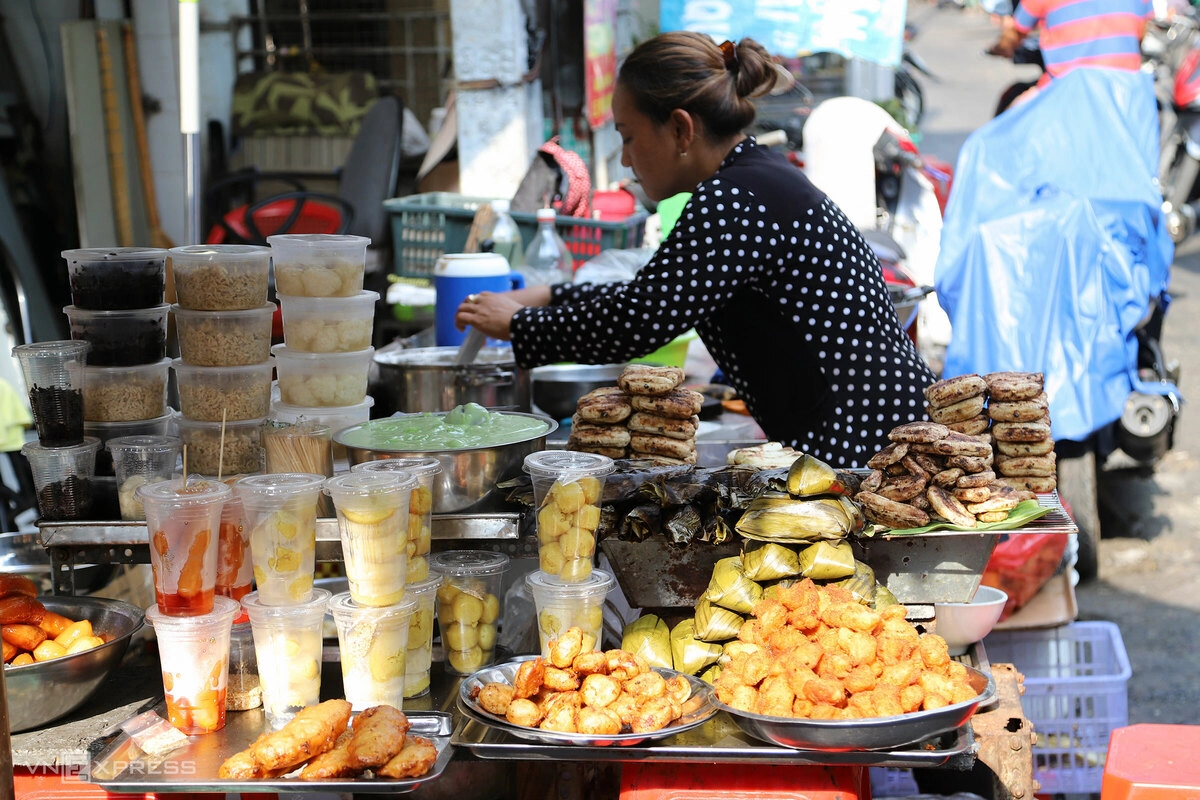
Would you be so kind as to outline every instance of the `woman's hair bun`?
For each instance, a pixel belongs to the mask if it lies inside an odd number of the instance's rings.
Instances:
[[[744,38],[736,45],[737,67],[735,74],[736,90],[739,97],[758,97],[768,93],[785,80],[782,72],[775,64],[768,52],[756,40]]]

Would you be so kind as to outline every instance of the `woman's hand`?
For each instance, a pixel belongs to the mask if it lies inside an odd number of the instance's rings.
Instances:
[[[456,311],[455,324],[460,332],[469,326],[481,331],[489,337],[504,340],[511,340],[511,321],[514,314],[523,307],[533,305],[548,305],[550,298],[549,287],[532,287],[501,293],[483,292],[468,296]]]

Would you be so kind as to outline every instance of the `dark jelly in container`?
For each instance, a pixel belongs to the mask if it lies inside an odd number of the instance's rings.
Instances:
[[[61,255],[67,261],[72,302],[76,308],[95,310],[117,310],[147,308],[164,303],[166,249],[127,247],[123,248],[92,248],[65,250]]]
[[[92,346],[87,358],[89,366],[131,366],[147,364],[164,359],[166,352],[167,318],[170,306],[164,303],[150,308],[109,311],[86,310],[73,306],[65,306],[64,313],[68,316],[71,339],[88,341]]]

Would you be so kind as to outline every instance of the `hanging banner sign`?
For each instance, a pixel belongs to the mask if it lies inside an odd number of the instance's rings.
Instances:
[[[616,73],[615,30],[617,11],[617,0],[584,0],[585,82],[587,115],[590,126],[594,129],[607,123],[612,117],[612,96]]]
[[[660,0],[660,26],[662,31],[687,30],[707,33],[720,42],[726,39],[737,41],[744,37],[754,38],[774,55],[793,57],[815,52],[832,52],[890,66],[899,64],[902,51],[907,0]]]

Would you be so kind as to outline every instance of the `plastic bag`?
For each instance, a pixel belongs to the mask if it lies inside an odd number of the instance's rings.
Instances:
[[[982,579],[983,585],[999,589],[1007,593],[1008,598],[1000,620],[1006,619],[1026,604],[1055,573],[1067,548],[1068,538],[1067,534],[1041,533],[1011,535],[998,543],[985,567]]]
[[[1129,391],[1164,392],[1138,380],[1135,328],[1149,310],[1150,298],[1165,298],[1173,247],[1165,225],[1157,183],[1158,121],[1150,75],[1096,68],[1075,70],[1058,79],[1028,102],[1013,108],[970,135],[961,152],[945,221],[935,281],[940,303],[950,316],[954,332],[946,353],[945,376],[1009,370],[1044,371],[1054,438],[1080,440],[1120,417]]]

